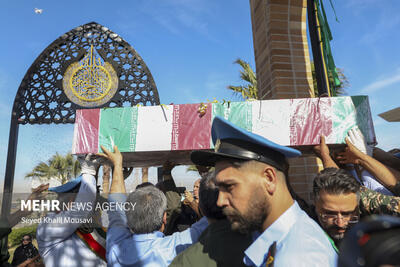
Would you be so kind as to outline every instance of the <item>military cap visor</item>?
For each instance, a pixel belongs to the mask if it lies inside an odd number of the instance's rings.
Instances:
[[[301,155],[301,152],[297,150],[277,144],[263,137],[245,130],[218,116],[214,118],[212,126],[212,138],[215,148],[215,152],[203,151],[196,151],[192,152],[191,157],[192,162],[198,165],[207,166],[214,166],[216,162],[227,159],[254,160],[266,163],[282,171],[287,171],[288,167],[287,158],[296,157]]]

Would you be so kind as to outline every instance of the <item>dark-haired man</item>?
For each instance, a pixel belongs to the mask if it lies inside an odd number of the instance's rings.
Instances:
[[[359,218],[359,212],[360,184],[349,174],[345,170],[334,168],[327,168],[320,172],[315,178],[313,184],[313,188],[316,216],[318,221],[321,226],[334,241],[336,244],[341,240],[342,240],[347,229],[350,225],[358,222]]]
[[[195,164],[211,166],[215,165],[216,181],[219,188],[218,206],[223,208],[224,213],[231,223],[232,229],[243,233],[254,232],[254,241],[245,251],[244,264],[251,266],[336,266],[336,255],[325,233],[299,206],[293,199],[289,191],[286,181],[288,170],[287,158],[299,156],[300,152],[294,149],[285,147],[242,129],[219,117],[215,117],[212,126],[212,138],[215,145],[215,152],[196,151],[191,154],[191,159]]]
[[[329,235],[337,245],[343,238],[345,233],[351,225],[358,222],[359,218],[373,214],[400,215],[400,197],[388,196],[369,189],[360,185],[353,176],[346,171],[339,168],[337,164],[331,158],[329,149],[325,142],[324,137],[321,137],[321,141],[320,145],[316,147],[316,153],[322,160],[325,169],[318,174],[314,180],[313,190],[315,205],[315,213],[311,215]],[[347,146],[352,145],[347,141]]]
[[[215,173],[210,173],[202,178],[199,183],[199,206],[201,211],[208,220],[209,225],[200,237],[198,242],[179,254],[170,265],[172,267],[183,267],[187,266],[198,267],[202,267],[206,266],[211,267],[225,267],[245,266],[243,262],[244,252],[247,247],[252,243],[251,234],[243,234],[232,231],[229,222],[223,213],[222,208],[216,205],[218,198],[219,191],[214,181],[215,177]]]

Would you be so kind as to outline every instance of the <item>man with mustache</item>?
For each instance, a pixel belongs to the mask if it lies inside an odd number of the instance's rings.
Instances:
[[[344,170],[335,168],[326,168],[317,175],[314,180],[313,185],[316,219],[320,225],[333,240],[337,246],[343,238],[347,228],[359,221],[359,213],[360,184],[349,174]]]
[[[215,166],[216,180],[219,190],[217,205],[222,208],[230,222],[232,229],[244,233],[254,232],[254,241],[245,251],[244,263],[249,266],[336,266],[336,260],[337,256],[325,233],[299,206],[292,198],[286,180],[288,169],[287,158],[300,156],[300,152],[294,149],[285,147],[242,129],[217,116],[212,123],[212,138],[215,145],[215,152],[198,151],[192,152],[191,159],[195,164],[202,165]]]
[[[344,237],[346,231],[361,218],[375,214],[383,214],[387,215],[400,216],[400,197],[390,196],[371,190],[366,187],[361,185],[350,173],[343,169],[340,169],[331,156],[329,148],[325,142],[325,138],[322,135],[320,144],[314,148],[317,155],[321,158],[324,168],[315,178],[313,183],[314,207],[310,207],[310,216],[315,219],[332,239],[337,246]],[[391,174],[387,171],[387,167],[378,162],[359,151],[347,137],[346,142],[347,145],[345,153],[341,153],[339,159],[344,159],[346,154],[348,158],[357,158],[357,155],[362,155],[362,157],[366,157],[372,172],[378,174],[378,177],[385,178],[391,177]]]

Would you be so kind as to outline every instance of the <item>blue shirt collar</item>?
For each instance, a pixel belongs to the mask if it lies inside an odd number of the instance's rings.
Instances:
[[[133,240],[138,241],[154,240],[155,239],[164,237],[164,234],[162,232],[156,231],[155,232],[144,234],[133,234],[132,237]]]
[[[261,266],[266,259],[269,248],[275,240],[277,243],[277,247],[279,247],[280,243],[286,236],[296,221],[298,216],[301,212],[301,210],[296,201],[295,201],[293,205],[288,209],[270,226],[260,235],[256,238],[254,242],[247,248],[245,252],[244,263],[249,266],[252,265]]]

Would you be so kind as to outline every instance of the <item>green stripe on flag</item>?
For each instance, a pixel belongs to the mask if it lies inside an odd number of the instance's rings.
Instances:
[[[226,104],[218,103],[213,103],[212,106],[213,115],[212,118],[219,116],[226,119],[236,125],[248,131],[252,131],[252,106],[250,102],[232,102],[230,103],[224,103]],[[211,148],[214,147],[211,140]]]
[[[356,122],[359,127],[361,131],[364,135],[368,142],[372,141],[373,139],[371,128],[373,129],[373,125],[370,124],[371,120],[371,115],[369,105],[368,97],[366,96],[351,96],[351,99],[356,109]]]
[[[112,108],[102,109],[100,115],[99,145],[102,145],[106,148],[112,151],[115,144],[121,152],[135,152],[137,128],[138,107],[127,107],[125,108]],[[101,151],[100,146],[98,151]]]
[[[356,125],[356,111],[355,107],[353,103],[349,97],[331,97],[333,109],[332,119],[333,125],[333,132],[336,133],[336,139],[333,143],[345,143],[345,137],[347,136],[347,132]]]

